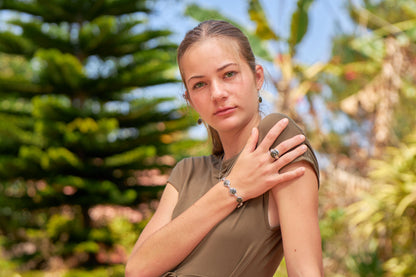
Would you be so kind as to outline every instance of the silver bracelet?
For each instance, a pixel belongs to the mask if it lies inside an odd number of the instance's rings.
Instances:
[[[237,195],[237,193],[236,189],[230,186],[231,184],[231,183],[228,179],[222,178],[220,179],[223,181],[224,186],[229,189],[230,194],[236,197],[237,204],[237,208],[239,208],[244,204],[243,202],[243,198]]]

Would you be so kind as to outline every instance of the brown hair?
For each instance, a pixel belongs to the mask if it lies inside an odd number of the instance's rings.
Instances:
[[[237,43],[239,52],[241,56],[248,64],[254,75],[255,74],[256,66],[255,57],[253,53],[248,39],[241,30],[228,22],[217,20],[208,20],[201,23],[191,30],[187,32],[177,51],[177,60],[179,67],[182,80],[185,80],[180,65],[180,60],[188,49],[194,44],[208,38],[219,37],[226,37],[232,39]],[[215,129],[208,125],[206,126],[213,145],[212,154],[219,155],[224,152],[222,144],[218,133]],[[185,99],[188,99],[189,95],[185,95]],[[184,81],[185,86],[186,88],[186,83]]]

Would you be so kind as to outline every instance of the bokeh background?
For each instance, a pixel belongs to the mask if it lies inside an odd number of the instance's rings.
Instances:
[[[326,276],[416,276],[416,0],[243,0],[239,1],[115,0],[0,0],[0,276],[124,276],[124,264],[138,236],[157,207],[159,197],[171,169],[177,161],[187,156],[209,154],[210,149],[204,129],[196,125],[197,117],[182,98],[183,91],[175,61],[176,48],[186,31],[204,19],[225,19],[240,27],[249,37],[259,62],[267,69],[267,83],[261,92],[264,102],[264,114],[277,111],[289,115],[304,129],[317,152],[321,168],[320,209],[320,224]],[[287,276],[283,262],[275,276]]]

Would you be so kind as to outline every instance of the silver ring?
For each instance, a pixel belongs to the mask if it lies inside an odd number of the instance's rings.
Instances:
[[[279,151],[276,149],[271,149],[270,152],[271,157],[277,160],[280,156],[279,155]]]

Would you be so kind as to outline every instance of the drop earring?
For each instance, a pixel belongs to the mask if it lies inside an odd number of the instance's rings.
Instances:
[[[262,103],[262,97],[260,95],[258,98],[258,102],[261,103]]]
[[[199,117],[197,121],[198,125],[201,125],[203,121],[202,121],[201,117],[200,119]]]

